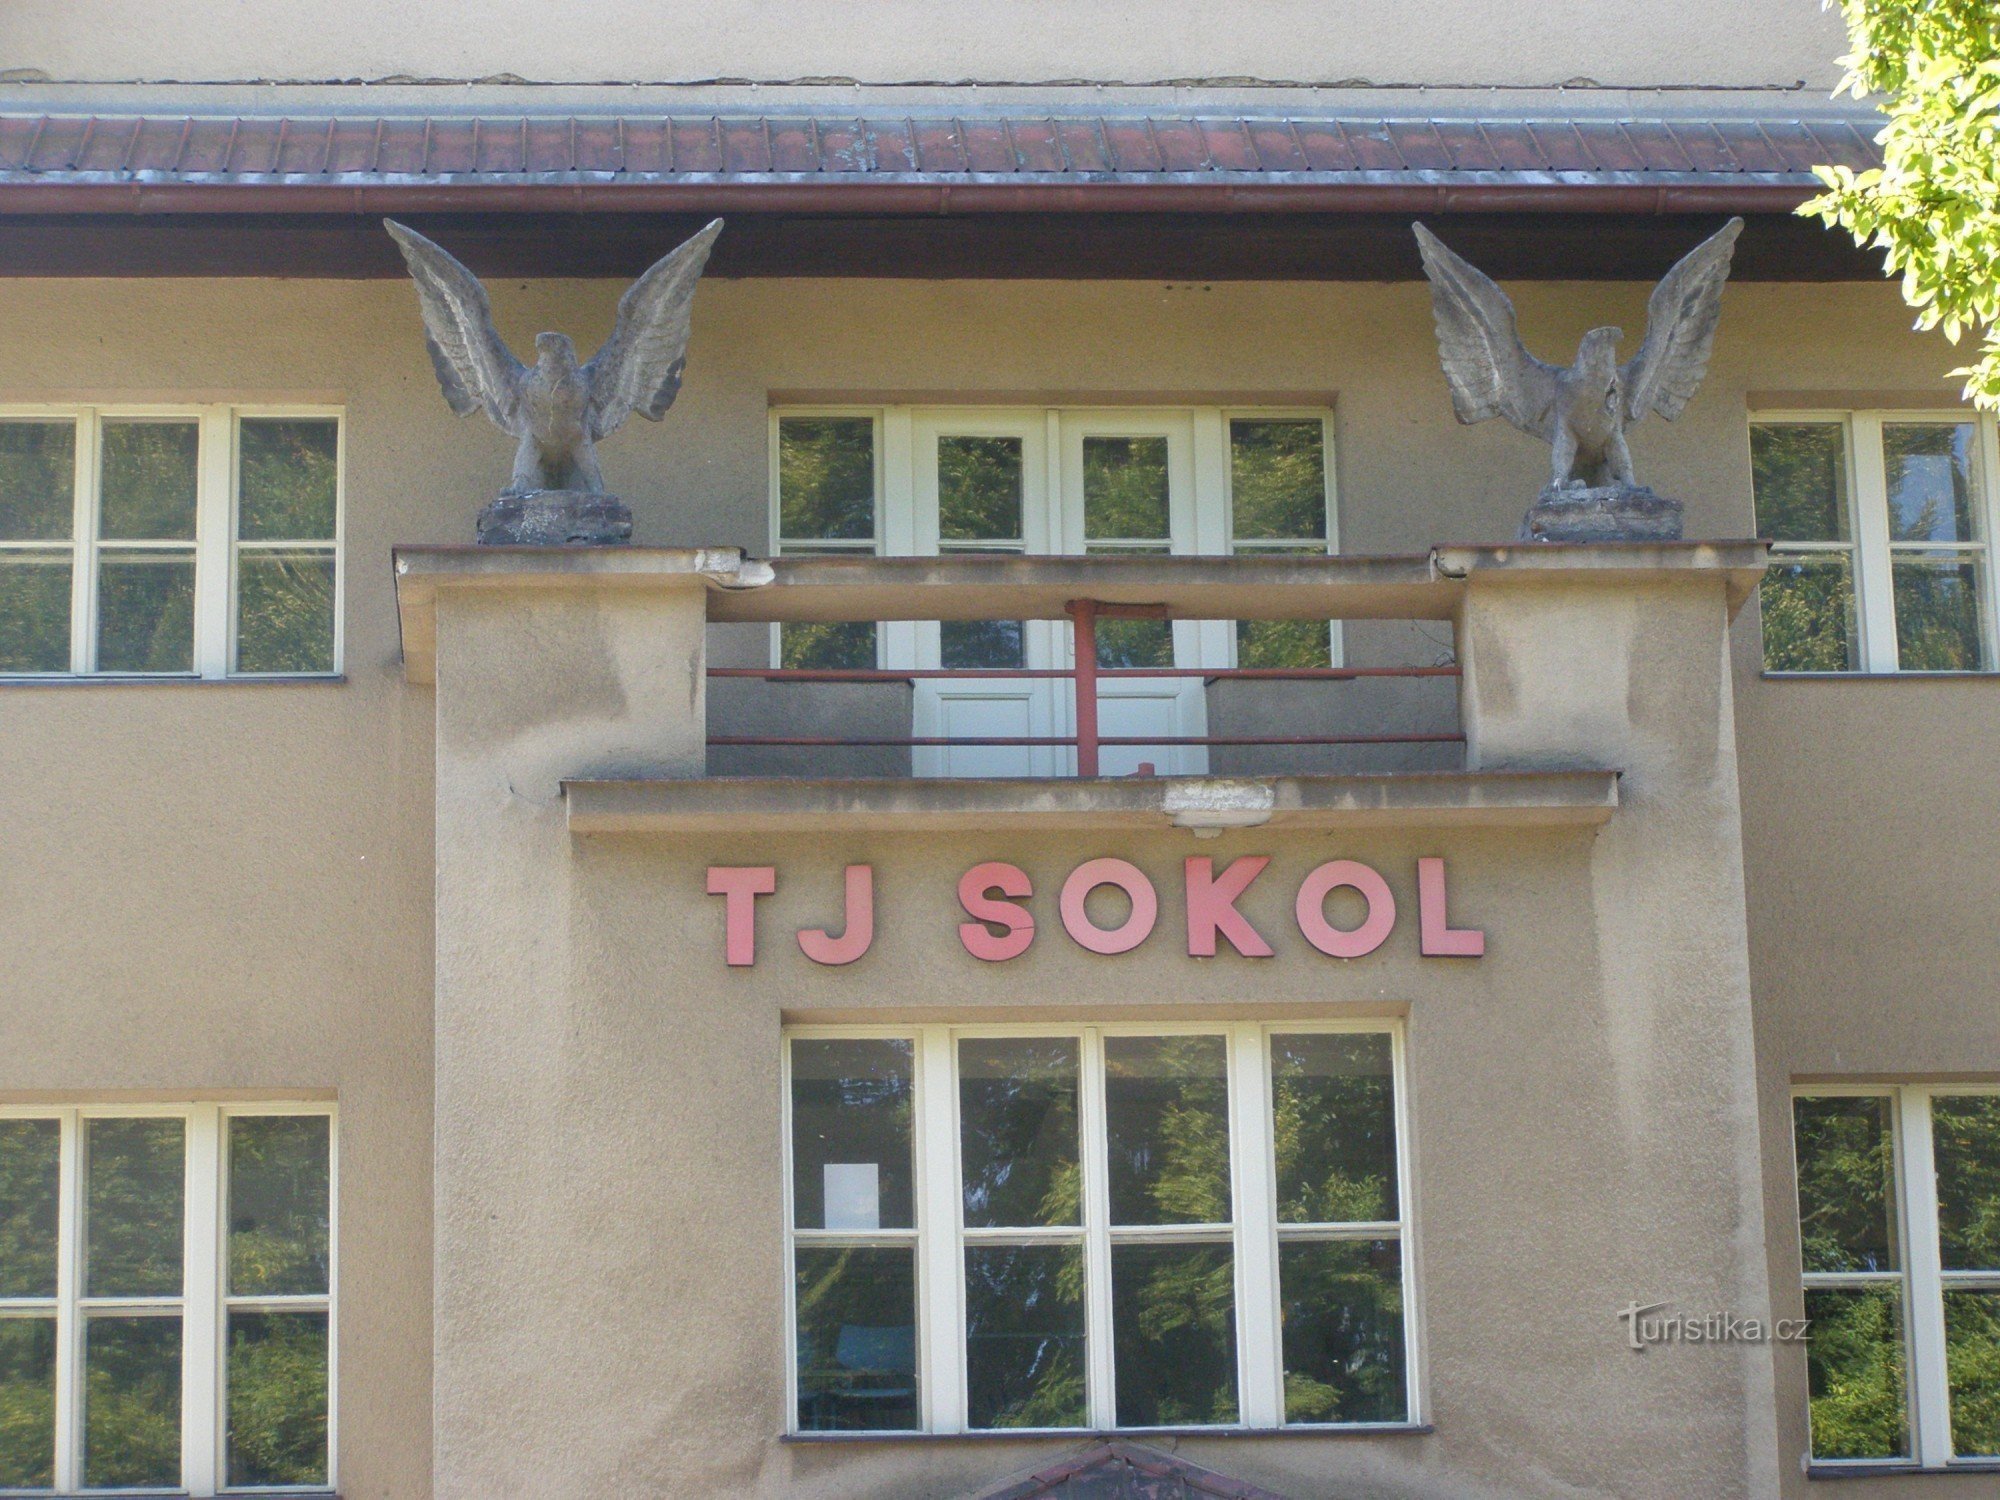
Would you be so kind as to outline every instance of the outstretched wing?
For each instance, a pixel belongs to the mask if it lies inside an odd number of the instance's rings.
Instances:
[[[383,223],[400,248],[417,288],[429,352],[446,401],[459,416],[480,408],[505,431],[518,436],[519,392],[525,370],[493,326],[488,295],[479,280],[450,254],[425,237],[391,219]]]
[[[1647,332],[1640,350],[1621,370],[1627,421],[1637,421],[1651,409],[1670,421],[1678,417],[1695,394],[1706,371],[1719,318],[1721,298],[1742,219],[1733,217],[1721,230],[1678,262],[1657,285],[1649,299]]]
[[[1559,371],[1529,354],[1517,334],[1514,305],[1492,280],[1446,247],[1420,222],[1413,226],[1432,293],[1433,312],[1442,363],[1459,422],[1472,424],[1500,414],[1519,429],[1553,442]]]
[[[600,439],[617,430],[634,410],[653,422],[661,419],[673,402],[679,388],[689,334],[694,293],[711,247],[724,225],[719,218],[652,266],[621,297],[613,333],[583,369],[590,393],[586,418],[591,439]]]

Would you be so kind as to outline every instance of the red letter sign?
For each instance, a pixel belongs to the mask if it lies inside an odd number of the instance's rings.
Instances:
[[[821,929],[800,930],[796,935],[800,948],[809,959],[818,964],[836,966],[854,962],[869,950],[874,932],[874,907],[871,865],[848,865],[845,871],[845,926],[842,936],[836,939]]]
[[[1235,906],[1236,901],[1271,861],[1265,856],[1245,856],[1232,861],[1219,879],[1214,876],[1212,858],[1188,857],[1185,863],[1186,917],[1189,956],[1210,957],[1216,955],[1218,932],[1244,957],[1273,957],[1273,950]]]
[[[1134,865],[1119,859],[1103,858],[1085,862],[1074,870],[1065,883],[1058,902],[1062,921],[1069,936],[1088,951],[1108,955],[1130,951],[1148,938],[1156,922],[1158,907],[1157,895],[1149,879]],[[1121,927],[1107,931],[1091,924],[1085,908],[1086,898],[1098,885],[1118,885],[1130,898],[1131,912]]]
[[[752,966],[755,960],[755,897],[775,892],[775,867],[709,867],[707,874],[707,894],[725,896],[725,933],[726,961],[729,966]]]
[[[974,957],[991,963],[1011,959],[1026,951],[1034,938],[1034,917],[1022,906],[991,898],[987,892],[995,890],[1008,897],[1025,898],[1033,895],[1030,879],[1019,867],[999,862],[987,862],[974,866],[961,878],[958,888],[959,903],[974,920],[960,925],[959,933],[963,946]],[[987,928],[987,922],[1007,928],[1006,933],[997,936]]]
[[[1318,951],[1339,958],[1357,958],[1373,952],[1389,937],[1396,918],[1396,902],[1385,880],[1371,868],[1356,861],[1340,860],[1321,864],[1306,877],[1297,895],[1296,918],[1303,934]],[[1357,890],[1367,903],[1367,915],[1359,927],[1348,932],[1334,927],[1324,919],[1324,900],[1334,890],[1344,885]]]
[[[1452,956],[1481,957],[1485,950],[1485,938],[1482,929],[1453,929],[1448,924],[1445,861],[1441,858],[1429,857],[1418,859],[1420,927],[1420,951],[1425,956]]]

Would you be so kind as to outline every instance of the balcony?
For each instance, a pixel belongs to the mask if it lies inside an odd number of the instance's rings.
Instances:
[[[1609,721],[1632,713],[1629,676],[1666,669],[1641,658],[1702,613],[1701,642],[1717,642],[1764,567],[1761,543],[1439,548],[1417,555],[1361,557],[1041,557],[748,559],[734,550],[403,548],[395,559],[408,678],[451,692],[454,648],[470,681],[509,670],[527,677],[554,716],[596,715],[583,750],[547,765],[550,793],[563,789],[572,833],[832,826],[910,829],[1170,825],[1205,833],[1232,827],[1598,823],[1612,816],[1624,767],[1591,751]],[[1017,622],[1055,645],[1041,666],[769,667],[773,626],[874,624],[885,634],[938,622]],[[1228,621],[1342,621],[1346,658],[1336,666],[1238,667],[1184,661]],[[1137,620],[1174,634],[1175,665],[1107,666],[1093,646],[1109,623]],[[1722,654],[1670,666],[1675,677],[1726,672]]]

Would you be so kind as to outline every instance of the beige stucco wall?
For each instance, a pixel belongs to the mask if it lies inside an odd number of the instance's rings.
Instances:
[[[495,0],[474,8],[363,0],[331,8],[293,0],[226,6],[211,0],[11,0],[0,20],[0,69],[34,69],[58,79],[218,81],[520,78],[569,82],[852,79],[867,83],[1242,80],[1428,85],[1550,86],[1586,81],[1621,87],[1698,84],[1831,87],[1844,34],[1813,0],[1695,0],[1677,7],[1608,0],[1558,0],[1531,8],[1467,0],[1277,0],[1229,9],[1183,0],[1138,8],[1111,0],[979,0],[944,8],[909,0],[828,0],[803,14],[768,0],[717,0],[701,5],[608,0],[559,12],[527,0]]]
[[[414,334],[413,298],[395,283],[0,283],[0,396],[19,400],[187,395],[339,398],[349,410],[347,683],[332,687],[0,688],[1,1093],[313,1088],[338,1092],[343,1110],[342,1472],[351,1494],[423,1495],[429,1464],[431,698],[401,682],[387,555],[391,542],[457,540],[505,464],[501,440],[446,413]],[[1420,286],[715,282],[702,290],[688,384],[664,429],[636,423],[607,445],[607,474],[635,505],[641,541],[762,544],[766,405],[771,391],[1056,399],[1326,397],[1337,404],[1344,541],[1357,552],[1506,536],[1541,475],[1541,449],[1496,424],[1463,431],[1450,422]],[[1756,678],[1754,606],[1735,629],[1740,761],[1773,1279],[1781,1312],[1794,1270],[1782,1091],[1792,1076],[1835,1073],[2000,1074],[1990,983],[2000,902],[1988,873],[2000,852],[1990,759],[2000,720],[1991,682],[1778,683]],[[1689,499],[1691,535],[1749,530],[1745,406],[1751,392],[1949,394],[1950,348],[1914,335],[1890,287],[1732,287],[1710,382],[1680,424],[1648,423],[1633,442],[1643,478]],[[1550,356],[1601,320],[1643,327],[1644,286],[1516,287],[1529,341]],[[587,346],[608,327],[615,286],[542,283],[495,287],[501,324],[520,347],[541,326],[567,326]],[[1802,1441],[1803,1361],[1780,1352],[1777,1406],[1788,1486]],[[1417,1082],[1449,1097],[1491,1085],[1456,1057]],[[1537,1040],[1565,1013],[1557,991],[1547,1010],[1526,1013]],[[1518,843],[1521,859],[1556,858],[1543,838]],[[802,1473],[832,1473],[832,1456],[799,1456]]]

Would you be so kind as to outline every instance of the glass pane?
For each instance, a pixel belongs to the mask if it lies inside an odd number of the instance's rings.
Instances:
[[[71,538],[74,526],[75,426],[73,420],[45,421],[0,420],[0,540],[54,540]]]
[[[1330,627],[1326,622],[1306,620],[1255,620],[1236,622],[1238,665],[1244,668],[1274,669],[1289,668],[1326,668],[1331,666],[1331,644]]]
[[[1891,540],[1924,542],[1975,541],[1981,536],[1976,428],[1967,423],[1884,424],[1883,439]]]
[[[334,668],[335,561],[332,553],[321,551],[282,552],[246,551],[238,553],[236,671],[246,673],[330,673]]]
[[[1018,669],[1025,665],[1023,626],[1019,621],[947,621],[940,624],[941,666],[952,669]]]
[[[71,636],[70,623],[72,563],[70,553],[21,552],[0,554],[0,673],[68,672],[71,666]]]
[[[791,539],[868,539],[875,535],[874,420],[864,417],[828,417],[824,418],[782,418],[779,424],[780,537]]]
[[[90,1318],[86,1324],[84,1367],[84,1432],[83,1483],[88,1488],[148,1488],[177,1486],[180,1479],[181,1433],[181,1320],[178,1316],[108,1317]]]
[[[911,1247],[867,1248],[800,1247],[796,1253],[799,1428],[803,1430],[914,1430],[918,1425],[914,1251]]]
[[[1327,510],[1322,423],[1319,419],[1240,419],[1231,421],[1231,501],[1235,539],[1325,539]]]
[[[1828,556],[1775,556],[1761,581],[1759,593],[1766,671],[1852,672],[1860,667],[1858,623],[1850,557],[1842,553]]]
[[[151,421],[107,418],[101,425],[100,535],[105,538],[144,540],[193,540],[195,536],[199,439],[197,424],[191,421]]]
[[[1175,665],[1172,631],[1170,621],[1143,619],[1099,619],[1095,626],[1098,663],[1101,668],[1148,668],[1171,667]]]
[[[1759,534],[1775,541],[1851,541],[1849,483],[1846,467],[1846,432],[1839,423],[1761,424],[1750,428],[1754,500]]]
[[[245,540],[331,540],[335,535],[337,504],[338,424],[334,419],[244,418],[238,425],[239,459],[238,536]]]
[[[1906,671],[1972,671],[1982,669],[1986,662],[1984,644],[1983,565],[1956,554],[1913,560],[1899,552],[1892,565],[1899,665]]]
[[[229,1177],[227,1202],[229,1290],[236,1295],[321,1294],[329,1290],[330,1148],[331,1121],[324,1115],[233,1117],[228,1122]]]
[[[812,623],[787,623],[780,627],[780,666],[789,669],[873,670],[877,664],[875,624],[867,622],[816,622]]]
[[[1023,446],[1021,438],[1002,436],[946,436],[938,439],[939,536],[944,541],[1022,540],[1023,536]]]
[[[193,612],[195,565],[192,551],[105,551],[101,554],[99,573],[98,671],[105,672],[186,672],[192,670]]]
[[[2000,1291],[1990,1290],[1947,1290],[1943,1298],[1953,1451],[1956,1457],[2000,1457]]]
[[[86,1194],[85,1215],[86,1256],[85,1289],[86,1296],[179,1296],[182,1289],[184,1123],[178,1118],[87,1119],[84,1124]]]
[[[1942,1264],[1945,1270],[1977,1270],[2000,1273],[2000,1095],[1935,1096],[1931,1102]]]
[[[1275,1034],[1270,1040],[1279,1220],[1288,1223],[1344,1223],[1389,1221],[1399,1217],[1392,1044],[1387,1034]]]
[[[0,1298],[52,1297],[56,1295],[60,1141],[60,1123],[52,1119],[0,1120]]]
[[[1812,1456],[1817,1459],[1895,1458],[1908,1455],[1904,1349],[1900,1292],[1894,1287],[1859,1289],[1807,1289],[1809,1406]]]
[[[52,1489],[54,1481],[56,1328],[54,1318],[0,1318],[0,1489]]]
[[[1086,539],[1165,540],[1170,534],[1168,439],[1163,436],[1126,437],[1096,436],[1082,438],[1082,458]]]
[[[1231,1217],[1227,1068],[1227,1046],[1222,1036],[1108,1037],[1104,1041],[1107,1144],[1110,1222],[1115,1225],[1226,1223]]]
[[[1232,1252],[1227,1245],[1113,1244],[1111,1254],[1117,1426],[1121,1427],[1226,1424],[1237,1421]]]
[[[1075,1427],[1087,1425],[1082,1247],[1068,1244],[1006,1247],[969,1247],[966,1251],[966,1296],[968,1423],[973,1429]]]
[[[1894,1185],[1892,1100],[1885,1096],[1799,1098],[1793,1108],[1803,1270],[1808,1273],[1887,1271],[1901,1267],[1892,1208]]]
[[[1074,1038],[963,1039],[959,1044],[961,1156],[965,1224],[969,1227],[1013,1227],[1080,1224],[1081,1183],[1078,1150],[1078,1090],[1080,1043]]]
[[[791,1042],[794,1209],[797,1227],[863,1231],[913,1227],[912,1177],[913,1044],[905,1038],[798,1040]]]
[[[228,1484],[235,1486],[324,1485],[327,1479],[328,1319],[326,1312],[234,1313],[229,1314],[227,1385]]]
[[[1395,1241],[1366,1242],[1281,1242],[1279,1256],[1283,1327],[1285,1419],[1288,1423],[1396,1422],[1407,1419],[1400,1250]]]

